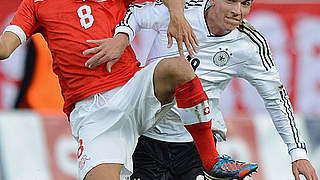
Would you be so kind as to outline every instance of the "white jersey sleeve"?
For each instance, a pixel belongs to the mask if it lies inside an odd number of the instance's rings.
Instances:
[[[272,55],[268,44],[264,37],[257,31],[251,26],[247,23],[243,23],[238,30],[247,35],[253,43],[255,43],[258,48],[258,53],[252,54],[252,60],[247,62],[252,62],[247,65],[247,69],[243,75],[243,77],[251,83],[257,90],[260,95],[264,100],[265,106],[269,113],[278,132],[288,148],[289,153],[292,161],[300,159],[307,159],[306,150],[306,145],[299,133],[295,120],[294,112],[288,95],[283,85],[280,80],[280,76],[274,64]]]
[[[290,100],[286,91],[280,80],[279,74],[274,64],[270,49],[265,38],[248,23],[246,22],[242,24],[236,29],[224,36],[220,37],[213,36],[209,33],[209,29],[204,17],[207,2],[200,1],[186,1],[185,16],[192,27],[201,44],[199,48],[199,53],[195,54],[195,58],[187,58],[193,66],[197,75],[198,75],[202,82],[209,99],[219,99],[222,92],[231,79],[238,77],[244,78],[248,81],[256,88],[263,100],[277,130],[287,147],[292,160],[307,159],[305,143],[299,133],[295,120],[294,114]],[[148,57],[148,61],[160,58],[178,55],[176,42],[172,48],[167,48],[167,42],[166,33],[168,24],[170,20],[169,14],[167,8],[160,2],[141,4],[132,4],[129,9],[127,14],[122,22],[116,27],[116,32],[124,32],[130,35],[130,40],[142,29],[153,29],[158,32]],[[155,129],[159,130],[168,136],[168,134],[176,134],[177,128],[176,124],[171,126],[167,123],[174,121],[164,121],[159,123]],[[217,119],[224,121],[222,117]],[[155,134],[160,131],[156,131],[152,134]]]
[[[152,29],[158,32],[162,30],[166,32],[169,20],[169,14],[168,10],[165,5],[161,2],[159,1],[155,1],[157,2],[146,2],[141,4],[135,3],[131,4],[124,18],[121,22],[122,23],[118,24],[115,30],[115,34],[119,33],[120,32],[125,33],[129,35],[130,42],[134,40],[135,35],[142,29]]]

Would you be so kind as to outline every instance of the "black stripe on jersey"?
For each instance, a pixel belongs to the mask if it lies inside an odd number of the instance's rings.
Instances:
[[[134,37],[135,35],[134,31],[130,26],[122,24],[121,25],[122,21],[119,26],[118,24],[116,27],[122,26],[126,26],[127,27],[132,31]]]
[[[132,14],[132,13],[129,9],[128,11],[123,19],[120,23],[120,26],[128,26],[128,22],[130,17]]]
[[[283,102],[283,104],[285,108],[287,116],[288,117],[291,128],[296,145],[298,148],[302,148],[302,143],[299,143],[300,139],[298,135],[298,131],[296,127],[296,125],[294,121],[294,117],[292,111],[293,113],[290,101],[286,93],[285,89],[283,89],[280,91],[280,95]]]
[[[129,10],[131,9],[129,9],[126,14],[125,16],[118,26],[125,26],[129,28],[133,33],[134,35],[134,31],[129,25],[129,20],[132,14],[134,14]]]
[[[134,4],[130,4],[129,7],[130,8],[134,7],[141,8],[143,7],[143,4],[133,3]]]
[[[133,7],[142,8],[148,4],[150,4],[150,2],[145,2],[143,3],[133,3],[129,5],[129,9]],[[154,2],[154,5],[157,5],[155,6],[159,5],[163,5],[163,2],[158,0],[159,1]]]
[[[128,22],[130,17],[132,14],[131,9],[130,11],[131,7],[135,6],[132,4],[128,6],[130,7],[129,8],[126,14],[125,15],[125,16],[121,22],[120,21],[120,26],[128,26]]]
[[[270,55],[270,52],[269,47],[266,40],[265,39],[260,33],[257,32],[259,31],[253,30],[245,26],[242,26],[247,30],[261,43],[263,52],[261,53],[263,53],[263,57],[264,57],[266,61],[269,66],[270,69],[272,65],[273,66],[274,66],[273,62],[271,61],[273,61]]]
[[[306,150],[307,152],[306,144],[304,143],[299,143],[302,149]]]
[[[130,11],[131,12],[127,13],[126,17],[124,19],[125,25],[127,25],[128,27],[130,17],[131,17],[133,13]]]
[[[301,147],[307,151],[306,143],[302,143],[303,147]]]
[[[185,3],[185,7],[186,9],[193,6],[197,6],[201,7],[203,2],[203,0],[192,0],[190,1]]]
[[[289,96],[286,90],[284,88],[283,90],[285,94],[286,99],[289,106],[289,108],[290,114],[293,120],[292,121],[294,126],[296,130],[298,141],[299,142],[301,143],[298,143],[297,142],[297,147],[300,148],[302,148],[306,150],[306,145],[307,144],[303,143],[300,142],[299,133],[297,128],[296,123],[294,120],[294,115],[292,105],[290,101]]]
[[[155,3],[155,5],[162,5],[164,3],[160,0],[157,0]]]
[[[265,57],[264,59],[262,52],[261,54],[262,50],[260,49],[262,48],[258,42],[253,38],[251,34],[243,29],[239,28],[238,29],[239,31],[244,33],[245,34],[258,46],[259,50],[259,54],[263,65],[267,72],[270,68],[270,64],[268,67],[265,61],[264,62]]]
[[[206,8],[209,2],[210,4],[209,0],[208,0],[203,7],[203,17],[205,20],[207,31],[208,35],[206,36],[211,37],[213,36],[211,35],[209,27],[207,21],[205,17],[206,17],[205,13],[206,11],[205,6]]]
[[[267,50],[266,54],[268,57],[272,65],[273,66],[274,66],[273,57],[271,56],[271,52],[270,47],[269,47],[267,42],[263,35],[262,36],[258,31],[254,31],[259,35],[260,35],[260,36],[263,40],[265,45],[266,45],[266,50]]]

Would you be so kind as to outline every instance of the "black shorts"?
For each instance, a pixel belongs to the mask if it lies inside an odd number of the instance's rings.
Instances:
[[[139,139],[137,146],[133,155],[133,165],[134,170],[133,174],[130,178],[130,180],[195,180],[199,176],[203,176],[203,170],[201,160],[197,151],[195,144],[192,142],[182,143],[178,143],[166,142],[153,139],[142,135]]]

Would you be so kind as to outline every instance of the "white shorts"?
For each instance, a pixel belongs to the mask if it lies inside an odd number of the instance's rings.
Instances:
[[[158,119],[162,116],[175,104],[171,103],[161,107],[161,104],[155,96],[153,82],[153,76],[154,70],[159,61],[157,61],[140,70],[123,86],[104,92],[96,94],[76,103],[75,108],[70,115],[70,123],[73,135],[79,144],[78,153],[78,160],[79,178],[82,180],[91,169],[100,164],[109,163],[123,164],[124,165],[121,171],[121,179],[130,176],[133,170],[132,155],[137,143],[138,137],[154,126]]]

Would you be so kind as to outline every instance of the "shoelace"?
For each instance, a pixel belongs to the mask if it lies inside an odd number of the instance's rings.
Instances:
[[[219,158],[223,160],[224,161],[220,161],[217,163],[224,163],[220,166],[222,170],[226,171],[233,172],[241,170],[243,163],[241,162],[239,162],[227,155],[224,155]]]

